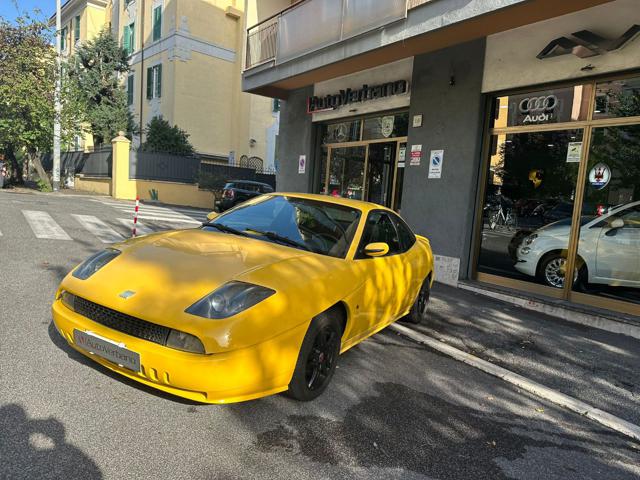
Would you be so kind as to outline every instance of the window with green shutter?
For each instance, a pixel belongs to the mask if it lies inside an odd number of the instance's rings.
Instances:
[[[123,48],[126,54],[130,54],[130,34],[129,32],[130,28],[127,24],[124,28],[123,33]]]
[[[161,39],[162,27],[162,6],[156,6],[153,11],[153,41]]]
[[[149,99],[153,98],[153,67],[148,67],[146,73],[147,74],[146,81],[146,98]]]
[[[135,38],[134,33],[135,23],[130,23],[132,24],[124,26],[123,39],[123,48],[127,55],[131,55],[135,48]]]
[[[161,93],[162,87],[161,89],[162,81],[162,64],[159,64],[154,67],[155,71],[156,69],[155,82],[155,95],[156,99],[161,97]]]
[[[133,104],[134,96],[134,75],[129,75],[127,79],[127,105],[131,106]]]
[[[79,15],[75,17],[74,30],[74,41],[79,41],[80,37],[80,19],[81,17]]]
[[[146,92],[147,99],[159,98],[161,97],[162,83],[162,66],[163,65],[159,64],[152,67],[147,67]]]
[[[63,27],[65,28],[62,28],[60,33],[61,39],[61,50],[64,51],[66,50],[67,46],[67,34],[68,30],[67,27]]]
[[[129,53],[131,54],[135,49],[135,25],[136,24],[132,23],[129,26],[129,45],[130,49]]]

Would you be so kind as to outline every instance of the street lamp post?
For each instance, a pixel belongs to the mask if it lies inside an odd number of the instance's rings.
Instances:
[[[56,0],[56,73],[54,99],[54,124],[53,147],[53,190],[58,192],[60,184],[60,151],[61,129],[60,121],[61,111],[61,21],[61,0]]]

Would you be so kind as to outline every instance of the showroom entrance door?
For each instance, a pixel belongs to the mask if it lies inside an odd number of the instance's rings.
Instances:
[[[326,170],[326,177],[322,183],[325,187],[325,193],[333,196],[368,201],[396,209],[399,208],[400,194],[398,190],[402,188],[402,174],[404,170],[404,162],[397,162],[406,148],[406,139],[387,141],[376,141],[353,143],[346,145],[327,145],[328,168]]]

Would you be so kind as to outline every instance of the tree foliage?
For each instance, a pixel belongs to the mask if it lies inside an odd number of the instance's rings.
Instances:
[[[186,155],[193,154],[195,151],[188,139],[189,134],[176,125],[172,126],[165,120],[159,117],[153,117],[145,129],[146,138],[145,142],[141,145],[141,149],[146,151],[163,152]]]
[[[119,131],[125,131],[129,136],[136,131],[132,115],[128,108],[125,88],[121,79],[129,70],[126,52],[119,45],[107,26],[94,38],[79,46],[68,64],[69,91],[72,98],[83,107],[83,119],[90,127],[89,131],[93,134],[95,144],[101,144],[109,141],[117,135]]]
[[[40,162],[41,154],[52,151],[55,112],[54,107],[54,88],[57,74],[55,50],[52,48],[53,32],[45,22],[26,14],[18,17],[12,24],[0,16],[0,148],[11,161],[12,169],[20,181],[22,165],[19,159],[25,157],[33,163],[42,181],[49,186],[49,181]],[[61,116],[63,141],[68,141],[79,132],[79,113],[73,110],[73,102],[69,102],[65,107]]]

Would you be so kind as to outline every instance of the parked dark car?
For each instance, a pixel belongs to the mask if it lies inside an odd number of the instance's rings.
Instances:
[[[256,196],[274,191],[273,187],[267,184],[259,182],[243,180],[230,180],[224,186],[221,200],[216,203],[217,212],[222,212],[235,206],[236,205]]]

